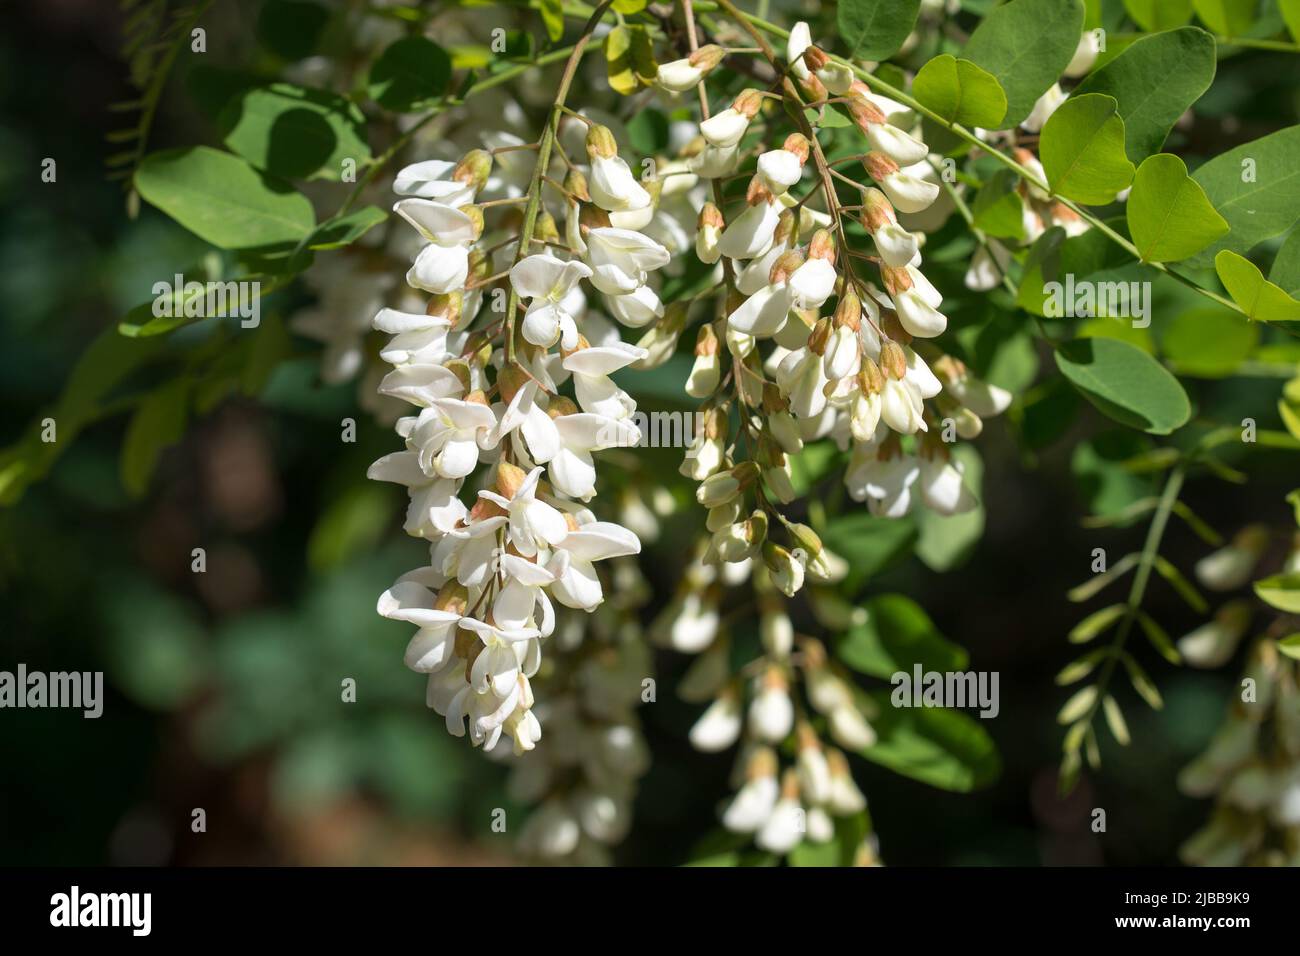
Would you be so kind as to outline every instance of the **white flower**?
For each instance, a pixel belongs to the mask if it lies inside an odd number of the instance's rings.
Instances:
[[[650,285],[641,285],[632,292],[621,295],[609,296],[606,301],[610,315],[623,325],[633,328],[643,327],[662,317],[666,310],[656,291]]]
[[[411,441],[417,447],[419,464],[426,474],[449,478],[462,478],[472,472],[478,462],[480,448],[479,439],[496,424],[496,419],[489,407],[482,403],[451,398],[436,399],[430,406],[421,411],[411,435]]]
[[[588,178],[588,188],[593,201],[602,208],[610,212],[640,210],[651,205],[651,197],[636,179],[625,161],[617,155],[607,156],[596,155],[591,158],[591,174]]]
[[[802,173],[802,163],[796,154],[785,149],[776,149],[765,152],[759,156],[757,163],[757,174],[760,180],[774,196],[785,192],[800,180]]]
[[[1206,587],[1218,591],[1234,590],[1243,586],[1249,581],[1257,563],[1267,548],[1269,537],[1267,529],[1261,526],[1249,526],[1236,535],[1230,544],[1215,551],[1198,561],[1194,569],[1197,580]]]
[[[700,67],[692,65],[688,58],[683,58],[658,65],[655,84],[670,92],[679,93],[686,92],[696,87],[704,76],[704,70]]]
[[[786,854],[800,843],[804,834],[804,824],[805,814],[796,797],[783,795],[776,804],[771,815],[755,836],[755,842],[760,848],[776,854]]]
[[[407,282],[416,288],[435,293],[445,293],[462,289],[468,275],[469,246],[477,237],[482,223],[462,211],[430,200],[416,198],[401,200],[393,206],[394,211],[414,227],[429,244],[421,250],[407,275]]]
[[[744,723],[738,694],[731,692],[724,692],[708,707],[692,727],[688,736],[693,747],[702,752],[718,752],[731,747],[739,737]]]
[[[367,472],[367,477],[373,480],[389,481],[407,486],[410,500],[403,529],[410,535],[433,538],[448,532],[464,519],[467,509],[457,496],[460,490],[460,480],[427,475],[420,466],[418,453],[412,451],[401,451],[384,456],[372,464]]]
[[[748,206],[743,213],[725,227],[718,246],[721,255],[734,259],[750,259],[763,253],[771,243],[780,218],[780,204],[760,200],[756,204]]]
[[[465,392],[464,385],[456,374],[442,365],[405,365],[394,369],[383,378],[378,388],[380,393],[398,398],[418,406],[426,407],[441,399],[459,397]]]
[[[826,408],[825,386],[828,380],[825,375],[823,357],[804,347],[787,354],[776,371],[776,382],[781,391],[789,398],[791,413],[800,418],[815,418]]]
[[[1067,95],[1061,89],[1058,83],[1053,83],[1038,99],[1030,113],[1020,124],[1022,128],[1032,133],[1040,132],[1047,121],[1066,99]]]
[[[929,147],[923,142],[913,137],[902,130],[888,123],[873,123],[867,125],[865,134],[872,148],[888,156],[901,166],[910,166],[925,160],[929,153]]]
[[[453,658],[455,631],[463,610],[437,608],[438,595],[419,581],[419,574],[405,575],[380,596],[377,607],[378,613],[384,617],[416,624],[419,628],[409,643],[405,655],[405,665],[418,672],[437,673],[449,664]]]
[[[1088,30],[1082,34],[1073,57],[1063,72],[1064,76],[1075,80],[1085,75],[1090,71],[1100,52],[1100,30]]]
[[[690,160],[690,168],[700,177],[706,179],[715,179],[730,175],[736,170],[740,158],[739,143],[724,147],[719,147],[711,144]]]
[[[906,213],[918,213],[929,207],[937,197],[940,191],[939,184],[929,182],[903,168],[884,176],[879,182],[881,188],[899,211]]]
[[[523,298],[530,300],[522,326],[523,337],[532,344],[548,348],[560,339],[562,347],[569,349],[576,347],[578,334],[575,321],[565,302],[566,297],[576,288],[579,281],[592,275],[592,270],[579,261],[563,261],[549,254],[534,254],[513,265],[509,276],[515,291]]]
[[[711,146],[722,149],[735,147],[743,138],[751,122],[750,117],[734,107],[729,107],[700,123],[700,133]]]
[[[548,567],[557,578],[551,589],[556,599],[568,607],[591,611],[603,601],[603,590],[593,562],[620,556],[640,553],[640,542],[632,532],[612,522],[593,521],[571,532],[558,544]]]
[[[525,475],[516,467],[503,462],[499,467],[498,485],[513,486],[513,491],[508,497],[490,490],[479,490],[479,497],[497,504],[508,516],[507,537],[510,543],[521,556],[530,557],[537,555],[540,549],[557,545],[569,532],[565,518],[559,510],[536,497],[537,484],[543,469],[540,465]]]
[[[450,178],[457,165],[454,161],[429,160],[410,165],[399,171],[395,178],[393,188],[397,194],[435,201],[443,205],[455,208],[473,202],[475,195],[473,186]]]
[[[746,299],[728,317],[728,328],[759,338],[771,337],[785,324],[793,302],[793,291],[788,282],[782,281],[765,286]]]
[[[599,227],[589,230],[585,238],[587,247],[585,259],[592,270],[591,282],[599,291],[612,295],[619,295],[633,292],[646,281],[647,273],[667,265],[671,258],[666,248],[649,237],[631,230]]]
[[[1230,659],[1248,628],[1251,617],[1251,610],[1248,601],[1230,601],[1218,610],[1213,620],[1197,628],[1177,641],[1177,649],[1188,664],[1201,668],[1215,668],[1221,666]]]
[[[893,430],[903,434],[912,434],[919,430],[926,431],[927,427],[924,421],[921,397],[914,387],[909,387],[909,383],[886,376],[883,391],[881,395],[881,418]]]
[[[811,74],[803,58],[803,54],[812,44],[810,30],[808,24],[803,21],[798,21],[792,28],[787,41],[786,58],[790,66],[791,71],[801,80],[806,79]]]
[[[959,467],[950,461],[942,460],[941,456],[921,456],[917,485],[927,508],[946,516],[967,512],[975,508],[978,503],[975,497],[964,484],[962,472]]]
[[[837,274],[832,263],[826,258],[810,258],[795,270],[789,279],[789,283],[794,307],[801,309],[819,309],[834,292]]]
[[[640,441],[640,432],[628,418],[617,419],[591,413],[579,413],[560,416],[554,419],[560,441],[560,447],[548,465],[548,475],[553,486],[559,493],[584,501],[589,500],[595,493],[596,472],[591,452],[613,447],[634,447]]]
[[[914,286],[896,293],[892,298],[900,322],[908,333],[918,338],[931,338],[941,334],[947,328],[947,318],[926,298],[921,289]]]
[[[998,286],[1002,281],[1012,257],[1009,251],[1000,242],[990,241],[977,249],[964,276],[964,285],[973,291],[988,291]]]
[[[635,412],[635,401],[609,379],[609,375],[645,357],[646,350],[620,342],[607,346],[583,348],[569,354],[563,361],[563,367],[572,373],[578,402],[583,411],[613,419],[623,419]]]
[[[758,739],[777,744],[790,734],[794,723],[794,710],[785,676],[772,667],[759,682],[759,689],[751,702],[748,712],[748,724],[751,731]]]
[[[447,345],[447,336],[451,323],[446,316],[433,316],[422,313],[407,313],[384,307],[373,318],[372,325],[376,330],[392,334],[392,338],[380,351],[381,360],[394,365],[412,364],[425,365],[440,365],[450,357]]]
[[[560,449],[559,434],[554,422],[538,399],[539,383],[530,378],[515,392],[508,405],[500,410],[497,424],[488,442],[493,447],[499,445],[502,439],[516,431],[522,436],[529,455],[534,463],[548,463]]]
[[[722,820],[724,827],[732,832],[749,833],[757,831],[771,818],[780,794],[780,785],[774,774],[766,774],[752,777],[738,791],[724,812]]]

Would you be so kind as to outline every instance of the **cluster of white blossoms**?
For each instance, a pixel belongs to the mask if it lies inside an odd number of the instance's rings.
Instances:
[[[532,235],[520,236],[518,216],[501,216],[504,238],[491,232],[476,198],[491,176],[492,154],[475,149],[457,163],[426,162],[407,167],[396,177],[395,190],[405,196],[393,208],[424,240],[406,277],[410,286],[432,294],[424,313],[382,309],[373,327],[392,336],[380,356],[394,367],[378,388],[418,409],[395,424],[406,447],[373,463],[369,477],[405,485],[411,496],[404,529],[430,542],[430,565],[405,574],[379,599],[379,614],[418,626],[405,654],[408,667],[428,675],[428,704],[446,718],[447,730],[491,751],[505,734],[518,754],[533,749],[542,734],[530,681],[541,664],[541,641],[555,630],[555,603],[590,613],[605,597],[596,563],[640,551],[638,536],[619,524],[600,520],[585,504],[597,493],[593,451],[640,440],[631,418],[636,403],[608,377],[647,354],[620,341],[616,331],[588,311],[582,279],[604,293],[610,314],[628,326],[646,325],[664,311],[646,276],[667,262],[666,250],[636,231],[653,217],[652,199],[620,157],[607,129],[592,124],[587,137],[589,171],[572,171],[567,192],[570,246],[562,244],[554,219],[539,201]],[[488,290],[507,276],[522,315],[496,315],[472,331]],[[510,243],[545,243],[547,252],[514,254]],[[507,271],[498,271],[498,256],[514,261]],[[478,472],[472,493],[463,486]],[[571,382],[573,398],[560,393]]]

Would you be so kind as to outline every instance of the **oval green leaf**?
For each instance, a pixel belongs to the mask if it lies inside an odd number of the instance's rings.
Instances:
[[[208,147],[200,146],[157,152],[145,158],[135,176],[135,185],[142,197],[201,238],[223,249],[245,249],[294,246],[311,232],[316,222],[310,201],[287,184],[259,172],[241,158]]]
[[[1112,97],[1100,93],[1068,98],[1051,116],[1043,128],[1040,141],[1040,157],[1049,182],[1055,194],[1089,205],[1103,205],[1113,201],[1116,195],[1131,183],[1135,171],[1124,150],[1124,123],[1119,115],[1117,101]]]
[[[1264,277],[1260,269],[1247,259],[1237,253],[1224,249],[1215,258],[1216,271],[1233,300],[1250,319],[1267,322],[1300,321],[1300,303]]]
[[[917,100],[947,120],[966,126],[993,129],[999,126],[1007,110],[1007,97],[996,78],[980,67],[966,59],[958,59],[949,54],[941,54],[925,64],[914,79],[912,91]]]
[[[1188,175],[1185,164],[1179,157],[1163,153],[1148,157],[1138,168],[1126,206],[1126,212],[1130,233],[1142,260],[1148,262],[1170,262],[1188,258],[1228,232],[1228,224],[1211,205],[1201,186]]]
[[[1137,163],[1160,149],[1174,124],[1202,95],[1215,78],[1216,46],[1213,38],[1200,28],[1185,27],[1140,38],[1087,77],[1074,92],[1074,96],[1095,93],[1114,96],[1125,125],[1125,148],[1130,159]]]
[[[1295,160],[1300,154],[1300,124],[1278,131],[1220,154],[1195,170],[1192,178],[1202,185],[1209,200],[1229,224],[1231,231],[1195,257],[1191,264],[1198,268],[1208,267],[1222,248],[1243,254],[1262,241],[1287,231],[1300,219],[1300,164]]]
[[[885,60],[898,51],[915,25],[921,0],[839,0],[837,7],[837,23],[839,34],[848,48],[848,57],[869,60]]]
[[[1058,368],[1075,389],[1103,413],[1124,425],[1154,434],[1169,434],[1187,422],[1192,411],[1187,396],[1178,380],[1156,360],[1135,346],[1114,338],[1075,339],[1059,347],[1055,356]]]
[[[224,144],[258,168],[285,178],[309,178],[342,179],[345,160],[352,160],[356,167],[368,163],[372,156],[366,137],[364,116],[355,104],[334,93],[304,88],[285,83],[247,89],[227,103],[217,122],[225,132]]]
[[[391,111],[405,112],[444,93],[448,86],[451,74],[451,60],[445,51],[434,42],[422,36],[407,36],[389,45],[370,68],[368,90],[370,97]]]
[[[1004,91],[1007,99],[1007,109],[999,128],[1010,128],[1026,118],[1043,92],[1059,79],[1075,53],[1083,29],[1084,7],[1080,0],[1013,0],[991,10],[972,34],[963,52],[964,57],[992,75]]]

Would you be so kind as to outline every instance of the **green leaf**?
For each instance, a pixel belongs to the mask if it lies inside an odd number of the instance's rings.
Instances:
[[[1235,38],[1244,37],[1254,22],[1256,9],[1259,5],[1258,0],[1192,0],[1198,17],[1215,33],[1222,37]]]
[[[1166,30],[1187,24],[1192,16],[1192,0],[1123,0],[1123,6],[1136,23],[1144,30],[1152,32]]]
[[[218,119],[219,126],[225,131],[224,142],[232,150],[260,169],[284,178],[319,178],[339,180],[344,172],[344,161],[351,159],[357,168],[370,162],[372,155],[366,139],[364,116],[356,105],[335,93],[304,88],[285,83],[247,89],[228,102]]]
[[[371,67],[368,80],[368,95],[385,108],[398,112],[406,112],[445,93],[451,77],[451,60],[447,53],[433,41],[419,35],[403,37],[389,45]]]
[[[248,163],[234,155],[198,145],[155,153],[145,158],[135,176],[135,184],[141,196],[196,235],[222,249],[245,249],[292,246],[305,238],[314,227],[314,215],[309,200],[287,184],[254,170]]]
[[[1293,297],[1300,298],[1300,228],[1292,230],[1278,251],[1269,272],[1269,281]]]
[[[1205,614],[1208,610],[1208,605],[1205,599],[1196,588],[1171,561],[1161,555],[1156,555],[1154,561],[1154,567],[1157,572],[1195,612]]]
[[[1131,683],[1135,690],[1152,709],[1159,710],[1163,708],[1163,700],[1157,688],[1146,673],[1132,656],[1125,653],[1122,658]]]
[[[1007,111],[1007,98],[996,78],[980,67],[966,59],[958,59],[949,54],[942,54],[927,62],[916,75],[912,89],[913,97],[947,120],[969,127],[997,129]]]
[[[1188,258],[1228,232],[1228,225],[1208,201],[1201,186],[1190,177],[1182,160],[1177,156],[1161,153],[1148,157],[1138,168],[1126,206],[1127,221],[1132,239],[1144,262],[1170,262]]]
[[[867,620],[840,637],[835,644],[836,655],[846,665],[862,673],[888,680],[894,674],[901,671],[911,672],[913,665],[920,664],[923,670],[944,672],[964,670],[968,662],[967,651],[943,637],[923,609],[910,598],[896,593],[872,597],[863,606],[867,613]]]
[[[910,518],[896,519],[875,516],[857,510],[831,520],[822,535],[824,545],[847,561],[850,568],[844,584],[850,593],[855,592],[872,577],[909,553],[918,533],[915,523]]]
[[[1055,356],[1059,370],[1085,398],[1102,412],[1122,424],[1154,434],[1169,434],[1187,422],[1191,412],[1187,396],[1177,379],[1148,354],[1128,343],[1112,339],[1075,339],[1060,346]]]
[[[1300,572],[1293,572],[1269,576],[1254,583],[1254,590],[1259,598],[1278,610],[1294,614],[1300,613]]]
[[[1102,700],[1103,710],[1108,726],[1118,743],[1125,747],[1130,741],[1130,735],[1120,707],[1113,697],[1108,694]]]
[[[993,76],[1006,94],[1007,109],[998,128],[1011,128],[1026,118],[1043,92],[1058,80],[1074,55],[1083,29],[1084,9],[1079,0],[1013,0],[991,10],[972,34],[963,51],[963,56]]]
[[[120,462],[120,474],[123,485],[131,496],[140,497],[145,493],[162,451],[182,438],[187,417],[188,383],[183,379],[176,379],[147,394],[137,407],[128,425],[123,444]]]
[[[1230,225],[1229,234],[1198,254],[1190,263],[1197,268],[1207,268],[1222,248],[1243,254],[1262,241],[1287,231],[1300,219],[1300,163],[1295,162],[1300,153],[1300,125],[1294,125],[1239,146],[1208,161],[1193,173],[1193,177],[1205,190],[1208,199]]]
[[[611,88],[622,95],[629,95],[654,82],[657,72],[652,42],[645,27],[638,25],[630,26],[622,24],[613,28],[606,36],[603,48],[607,62],[607,76]]]
[[[1064,725],[1072,723],[1085,715],[1096,701],[1098,690],[1096,685],[1089,685],[1075,692],[1060,709],[1056,718],[1059,724]]]
[[[837,24],[839,34],[848,48],[847,57],[866,60],[885,60],[897,52],[915,25],[921,0],[839,0],[837,7]]]
[[[295,61],[305,58],[316,50],[323,30],[329,18],[329,11],[319,4],[302,0],[266,0],[259,13],[256,30],[259,41],[267,50],[287,60]]]
[[[1126,610],[1126,606],[1122,604],[1116,604],[1094,612],[1083,619],[1069,632],[1068,639],[1071,643],[1081,644],[1093,640],[1111,626]]]
[[[877,743],[860,751],[862,756],[908,777],[941,789],[956,792],[970,792],[990,785],[1000,775],[1001,763],[996,747],[977,720],[957,711],[930,707],[902,708],[891,706],[889,690],[869,695],[877,705],[877,715],[870,721],[877,734]]]
[[[1300,44],[1300,0],[1278,0],[1281,15],[1294,41]]]
[[[1135,169],[1124,153],[1124,122],[1118,112],[1118,103],[1114,97],[1101,94],[1088,94],[1069,98],[1054,112],[1043,127],[1040,142],[1041,161],[1054,193],[1090,206],[1107,204],[1132,181]]]
[[[1178,374],[1209,378],[1222,378],[1233,374],[1253,353],[1259,338],[1259,327],[1239,314],[1217,305],[1187,311],[1162,327],[1161,350]]]
[[[1300,660],[1300,633],[1294,633],[1278,640],[1277,645],[1279,651],[1283,654],[1295,660]]]
[[[1146,612],[1139,609],[1138,614],[1138,620],[1140,625],[1152,646],[1168,661],[1172,664],[1179,665],[1182,661],[1181,655],[1163,627]]]
[[[382,209],[376,206],[370,205],[341,216],[335,217],[321,223],[313,233],[308,243],[308,248],[314,250],[327,250],[340,248],[355,242],[370,230],[386,220],[388,214]]]
[[[1248,318],[1265,322],[1300,321],[1300,303],[1277,286],[1265,279],[1258,267],[1241,255],[1226,249],[1219,252],[1215,259],[1216,272],[1235,303],[1242,308]]]
[[[971,207],[973,226],[993,237],[1020,240],[1024,238],[1024,205],[1017,188],[1020,180],[1013,170],[1003,169],[995,173],[976,195]]]
[[[1185,27],[1140,38],[1086,78],[1072,95],[1103,94],[1115,97],[1125,128],[1125,148],[1130,159],[1138,163],[1160,149],[1174,124],[1200,97],[1210,85],[1215,75],[1216,49],[1213,37],[1198,28]]]
[[[539,10],[550,42],[557,42],[563,37],[564,29],[564,14],[562,0],[539,0]]]

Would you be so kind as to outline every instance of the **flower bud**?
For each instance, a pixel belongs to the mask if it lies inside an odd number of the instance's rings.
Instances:
[[[907,360],[902,348],[896,341],[887,340],[882,343],[880,358],[880,367],[885,374],[896,380],[901,380],[905,377],[907,369]]]
[[[476,193],[485,187],[493,167],[493,159],[490,153],[482,149],[474,149],[465,154],[453,170],[450,178],[471,187]]]
[[[748,88],[737,95],[731,107],[752,121],[761,108],[763,100],[762,94],[758,89]]]
[[[793,557],[788,550],[768,540],[762,548],[763,560],[775,586],[788,597],[794,595],[803,585],[805,570],[804,565]]]
[[[586,148],[590,159],[594,159],[598,157],[608,159],[617,155],[617,144],[612,132],[609,128],[599,124],[592,124],[588,129],[586,140]]]
[[[696,497],[700,504],[707,508],[715,508],[731,501],[739,495],[741,490],[740,481],[730,472],[719,472],[704,479],[696,490]]]

